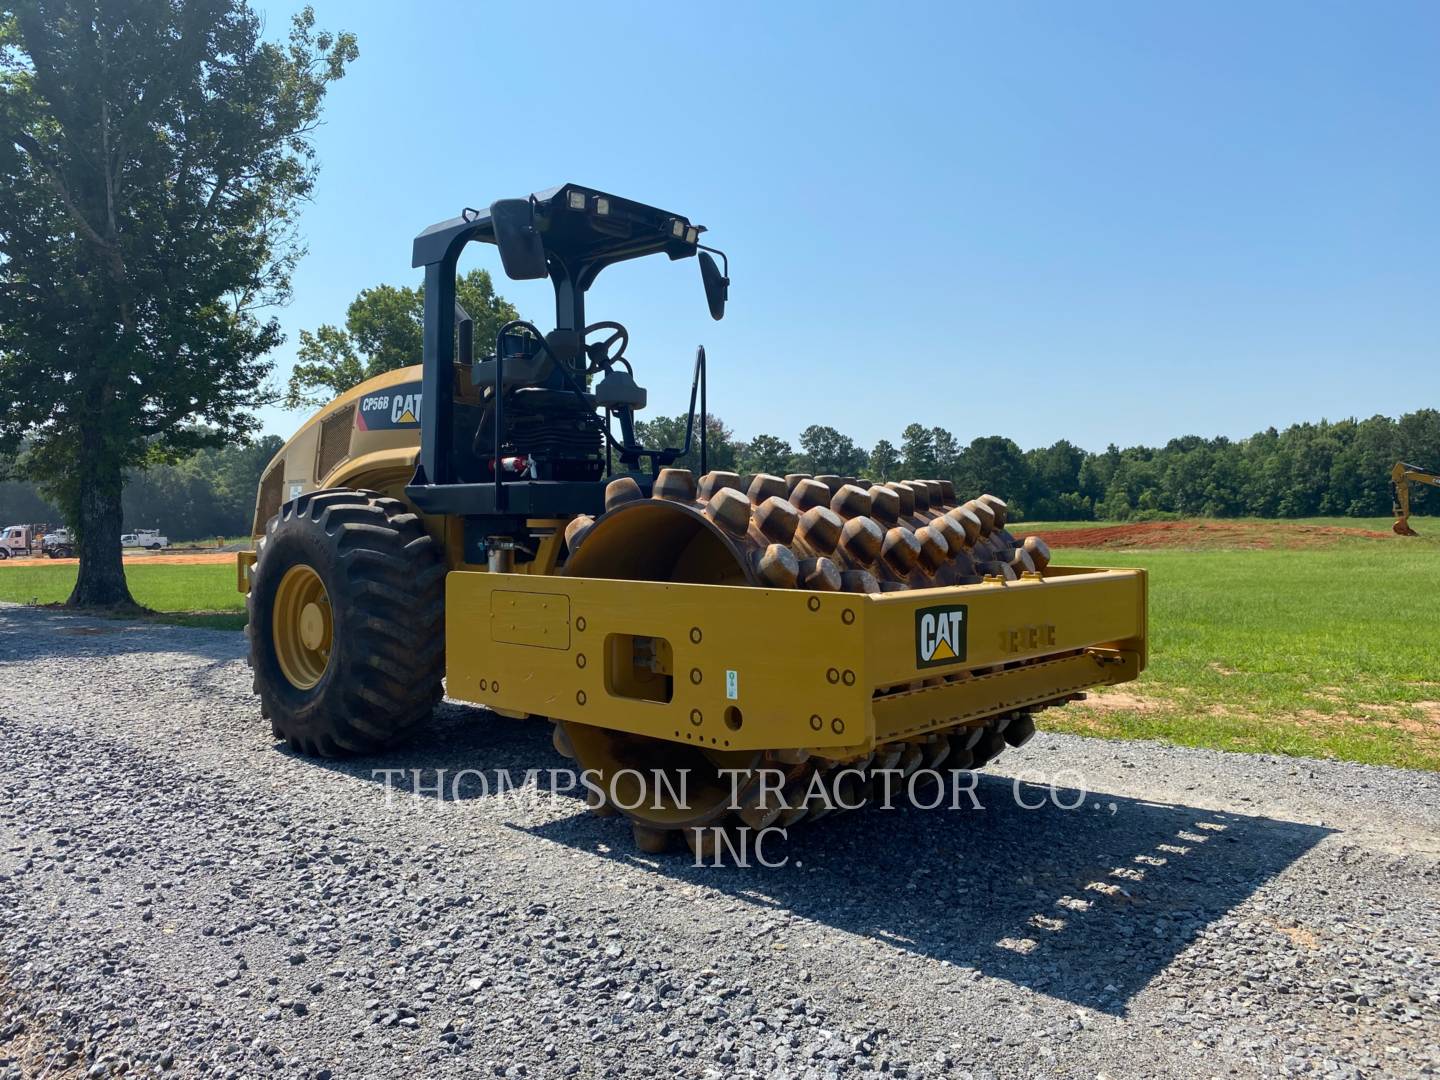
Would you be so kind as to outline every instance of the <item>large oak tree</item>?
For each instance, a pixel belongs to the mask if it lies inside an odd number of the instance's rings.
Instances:
[[[282,340],[277,322],[263,310],[285,300],[299,248],[296,209],[313,188],[316,166],[311,139],[327,88],[357,55],[353,36],[318,32],[308,7],[294,18],[285,43],[264,41],[261,18],[242,0],[27,0],[0,5],[0,401],[0,443],[28,442],[27,468],[79,530],[80,571],[69,603],[82,606],[130,604],[119,548],[123,476],[148,461],[243,437],[256,426],[252,412],[271,367],[266,355]]]

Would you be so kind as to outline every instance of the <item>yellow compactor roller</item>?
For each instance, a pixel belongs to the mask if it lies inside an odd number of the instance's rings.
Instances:
[[[593,809],[627,815],[644,850],[661,850],[681,834],[694,845],[719,827],[787,826],[865,801],[883,776],[887,789],[919,769],[972,770],[1033,734],[1035,713],[1098,686],[1134,679],[1146,662],[1146,580],[1143,571],[1052,566],[1043,541],[1011,535],[1004,501],[987,493],[963,500],[946,481],[880,483],[840,476],[743,476],[704,469],[704,349],[697,354],[685,447],[646,447],[636,439],[635,415],[648,402],[625,355],[629,332],[617,322],[586,323],[585,294],[602,268],[648,254],[698,259],[712,317],[724,315],[729,263],[686,217],[571,184],[439,222],[415,239],[413,264],[426,270],[423,364],[376,377],[327,405],[283,447],[261,477],[255,520],[256,549],[239,556],[256,693],[276,735],[301,752],[325,756],[382,751],[425,719],[443,692],[501,713],[552,720],[556,747],[587,773]],[[455,301],[456,260],[470,241],[494,243],[511,279],[550,278],[557,298],[554,330],[515,320],[478,356],[467,316]],[[699,429],[701,474],[674,467]]]

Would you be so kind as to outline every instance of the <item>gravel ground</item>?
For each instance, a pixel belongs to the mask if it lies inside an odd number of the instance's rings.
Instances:
[[[121,624],[3,605],[0,639],[0,1077],[153,1074],[238,1077],[639,1076],[1142,1077],[1435,1075],[1440,1061],[1440,777],[1380,768],[1041,736],[993,766],[976,791],[985,809],[843,813],[791,832],[779,868],[695,867],[689,855],[638,856],[622,823],[589,816],[573,793],[497,793],[493,771],[562,768],[545,726],[447,704],[413,745],[383,758],[335,764],[301,759],[276,746],[250,695],[241,634]],[[1045,778],[1059,772],[1055,795],[1076,810],[1020,808],[1049,792],[1011,777]],[[375,768],[420,770],[419,794],[385,789]],[[472,773],[449,792],[457,768],[485,770],[490,790]]]

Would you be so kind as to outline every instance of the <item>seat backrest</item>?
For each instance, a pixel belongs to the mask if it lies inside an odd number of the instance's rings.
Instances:
[[[645,408],[648,400],[647,391],[636,384],[633,376],[623,370],[611,369],[605,375],[594,391],[597,406],[608,408],[628,407],[637,411]]]

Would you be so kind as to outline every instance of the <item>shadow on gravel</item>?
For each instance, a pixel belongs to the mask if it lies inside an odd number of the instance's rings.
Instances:
[[[775,867],[760,866],[750,850],[750,865],[698,866],[685,848],[657,857],[636,852],[625,820],[590,815],[575,792],[575,813],[519,832],[651,873],[717,890],[754,908],[759,933],[775,933],[780,912],[957,965],[936,983],[936,993],[959,992],[974,971],[1098,1010],[1123,1016],[1129,1000],[1178,957],[1207,925],[1224,916],[1334,830],[1299,823],[1148,802],[1113,794],[1021,783],[981,773],[975,791],[980,807],[920,809],[910,806],[839,813],[767,838],[763,854]],[[512,771],[518,784],[528,770],[566,769],[571,765],[552,750],[549,724],[509,720],[448,703],[410,746],[382,757],[313,764],[380,784],[377,769],[404,770],[390,777],[397,796],[467,800],[495,798],[495,771]],[[483,770],[491,779],[459,778],[464,769]],[[803,927],[792,922],[787,933],[803,935]]]
[[[955,965],[962,969],[936,986],[936,993],[961,992],[969,969],[1107,1013],[1125,1015],[1129,1000],[1172,963],[1207,925],[1224,916],[1334,830],[1312,825],[1140,801],[1122,796],[1064,788],[1030,785],[982,774],[975,791],[982,808],[920,810],[911,806],[836,814],[766,842],[764,854],[776,867],[731,865],[697,867],[688,851],[655,858],[635,853],[624,822],[584,814],[523,832],[720,891],[763,909],[774,909]]]

